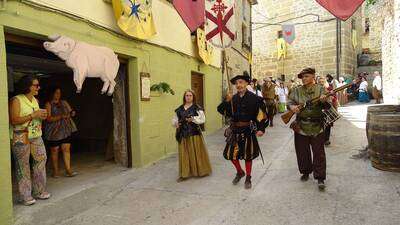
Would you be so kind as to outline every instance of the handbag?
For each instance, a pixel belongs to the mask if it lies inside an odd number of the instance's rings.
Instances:
[[[13,130],[13,134],[12,143],[14,145],[25,145],[29,144],[29,136],[28,138],[29,132],[28,127],[29,127],[32,121],[31,119],[28,124],[24,129],[20,130]]]

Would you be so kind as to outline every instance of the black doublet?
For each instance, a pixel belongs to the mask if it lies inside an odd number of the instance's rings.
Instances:
[[[223,154],[225,159],[230,160],[242,159],[245,160],[252,160],[258,157],[260,153],[260,149],[255,132],[260,131],[265,132],[265,107],[263,99],[251,92],[247,91],[242,98],[239,94],[234,95],[232,99],[233,105],[233,115],[232,112],[232,107],[230,102],[223,101],[218,107],[218,112],[226,116],[231,118],[231,124],[230,128],[231,134],[227,139],[231,139],[234,141],[228,141]],[[235,126],[239,122],[251,122],[251,125],[247,126]],[[261,112],[263,115],[262,119],[257,118]]]

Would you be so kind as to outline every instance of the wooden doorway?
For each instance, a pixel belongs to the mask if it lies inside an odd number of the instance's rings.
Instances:
[[[204,85],[203,74],[192,72],[191,75],[191,88],[195,93],[198,106],[199,104],[204,110]],[[204,124],[202,124],[201,127],[204,132],[205,129]]]

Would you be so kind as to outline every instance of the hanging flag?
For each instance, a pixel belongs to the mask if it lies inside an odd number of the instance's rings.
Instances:
[[[214,47],[206,41],[206,37],[205,32],[203,29],[199,28],[197,30],[197,41],[199,52],[199,54],[204,63],[207,65],[211,64],[213,55]]]
[[[234,0],[206,0],[205,23],[206,40],[213,44],[215,46],[221,48],[225,48],[230,47],[232,43],[236,37],[236,29],[234,15],[234,11],[235,7]]]
[[[316,0],[317,2],[332,14],[336,17],[344,21],[345,21],[353,15],[357,9],[361,6],[364,1],[365,0]]]
[[[277,59],[279,60],[283,58],[284,60],[286,57],[287,49],[286,45],[286,41],[282,38],[278,38],[277,41]]]
[[[152,12],[152,0],[112,0],[114,11],[115,16],[117,20],[118,25],[122,31],[131,36],[141,39],[148,39],[154,36],[156,33]]]
[[[253,57],[251,51],[248,55],[248,61],[251,66],[253,63]]]
[[[282,29],[283,35],[284,40],[289,44],[292,44],[295,39],[295,26],[293,25],[282,25]]]
[[[205,0],[173,0],[173,4],[175,8],[190,31],[193,32],[202,25],[204,24],[205,16]]]
[[[357,35],[357,31],[354,29],[352,29],[352,44],[354,49],[358,46]]]

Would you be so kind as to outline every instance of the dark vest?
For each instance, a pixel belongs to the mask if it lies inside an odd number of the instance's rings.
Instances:
[[[198,125],[192,122],[188,123],[186,120],[186,118],[198,116],[198,115],[197,111],[202,110],[200,106],[196,105],[192,105],[191,107],[186,110],[185,110],[183,105],[179,106],[175,111],[178,118],[179,122],[181,125],[181,133],[183,138],[186,138],[190,136],[200,135],[201,133],[200,129]]]

